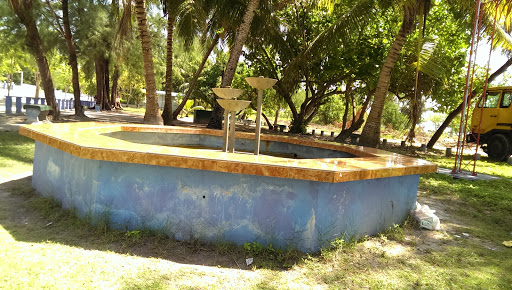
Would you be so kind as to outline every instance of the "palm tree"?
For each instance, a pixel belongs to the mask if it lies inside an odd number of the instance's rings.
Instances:
[[[142,54],[146,87],[146,109],[144,117],[144,123],[162,125],[163,121],[159,111],[158,100],[156,94],[156,86],[154,72],[154,68],[152,56],[151,40],[146,13],[145,0],[135,0],[135,11],[137,19],[142,49]]]
[[[31,0],[8,0],[14,12],[17,16],[22,24],[26,27],[27,34],[26,35],[26,44],[32,54],[36,60],[42,81],[45,94],[46,103],[52,107],[53,117],[55,120],[60,118],[60,112],[55,97],[55,93],[53,83],[46,56],[36,23],[33,8],[33,4]]]
[[[420,11],[427,14],[429,10],[431,2],[430,0],[407,0],[403,6],[403,21],[400,29],[394,41],[386,58],[380,73],[374,97],[369,116],[364,127],[359,141],[359,145],[376,147],[380,139],[380,131],[382,115],[384,105],[390,83],[391,76],[391,72],[398,59],[400,53],[408,36],[413,30],[416,18]]]
[[[245,12],[238,30],[233,44],[230,49],[230,56],[226,65],[221,84],[221,87],[225,88],[230,86],[234,77],[241,52],[248,35],[254,15],[259,4],[260,0],[249,0]],[[212,116],[206,128],[218,129],[222,129],[222,117],[223,109],[217,103],[213,110]],[[226,7],[223,9],[231,9],[231,7]]]
[[[177,32],[180,37],[185,40],[185,44],[187,47],[191,45],[193,39],[203,27],[206,22],[205,2],[199,1],[169,0],[164,0],[162,1],[164,13],[167,15],[167,45],[166,68],[165,91],[165,102],[162,117],[165,125],[172,125],[173,120],[174,118],[172,104],[173,78],[172,74],[173,64],[173,46],[175,31],[177,27]]]
[[[183,1],[181,0],[162,0],[163,8],[164,15],[167,15],[167,45],[165,85],[165,100],[164,107],[162,115],[164,125],[172,125],[173,121],[172,97],[173,85],[172,87],[173,50],[174,34],[174,30],[177,14],[179,13],[178,9]]]

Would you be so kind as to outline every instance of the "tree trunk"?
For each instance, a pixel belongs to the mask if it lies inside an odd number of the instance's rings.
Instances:
[[[449,126],[452,121],[457,115],[461,113],[463,105],[463,101],[457,108],[448,114],[445,120],[430,139],[427,145],[427,149],[432,149],[443,133],[445,129]],[[512,64],[512,58],[510,58],[496,71],[489,76],[488,83],[489,83],[496,79],[500,75],[506,71]],[[477,92],[475,88],[468,97],[468,104]]]
[[[173,117],[173,119],[177,119],[177,118],[179,114],[183,109],[191,95],[191,94],[206,63],[211,53],[215,47],[220,37],[219,34],[216,34],[211,44],[208,48],[208,49],[204,55],[202,61],[197,70],[193,78],[183,99],[176,110],[174,110]]]
[[[265,120],[265,122],[267,122],[269,129],[269,130],[273,130],[274,127],[270,124],[269,120],[265,113],[262,112],[262,116]],[[251,102],[250,107],[255,111],[257,111],[257,109]]]
[[[415,136],[415,129],[418,123],[420,118],[423,105],[419,102],[421,102],[421,97],[415,93],[412,97],[412,99],[413,103],[411,107],[411,126],[409,131],[407,135],[407,140],[411,142],[411,143],[414,142]]]
[[[404,16],[404,20],[387,56],[379,76],[373,103],[368,118],[364,127],[358,145],[376,147],[379,143],[381,122],[384,104],[390,83],[392,69],[395,65],[407,37],[411,32],[414,24],[415,16],[414,14],[409,14],[409,18]]]
[[[60,117],[60,112],[55,97],[55,93],[52,79],[40,36],[38,31],[33,13],[32,4],[32,0],[25,0],[22,2],[19,0],[10,0],[11,7],[27,30],[26,41],[27,46],[34,57],[35,57],[41,77],[45,94],[46,103],[52,107],[53,120],[58,120]]]
[[[361,127],[364,122],[364,113],[366,110],[369,104],[371,97],[369,94],[368,96],[360,109],[360,113],[357,117],[356,115],[358,114],[354,114],[351,123],[350,127],[346,129],[344,127],[340,133],[334,140],[335,142],[339,142],[340,143],[345,141],[352,133],[356,131]]]
[[[75,115],[84,117],[85,116],[81,102],[80,98],[81,94],[80,86],[79,81],[79,76],[77,58],[75,43],[71,31],[70,26],[69,15],[68,0],[62,0],[63,22],[64,30],[64,34],[69,54],[69,63],[71,67],[72,73],[72,81],[74,100],[74,105]]]
[[[135,9],[141,41],[144,72],[146,87],[146,109],[144,117],[144,123],[162,125],[163,121],[159,111],[158,100],[156,94],[156,86],[154,74],[154,68],[152,56],[151,39],[147,19],[144,0],[135,0]]]
[[[249,2],[243,18],[238,30],[236,38],[234,44],[230,50],[230,57],[226,66],[222,80],[221,86],[222,88],[229,87],[231,84],[235,74],[239,58],[241,54],[243,46],[247,38],[252,21],[256,10],[259,4],[259,0],[249,0]],[[224,110],[216,103],[213,111],[212,116],[208,123],[207,128],[216,129],[222,129],[222,115]]]
[[[281,104],[278,104],[278,108],[276,110],[274,121],[274,126],[278,124],[279,115],[281,108]]]
[[[345,94],[345,108],[344,113],[342,119],[342,130],[345,130],[347,125],[348,118],[348,114],[350,107],[351,101],[350,103],[350,98],[347,92]]]
[[[102,110],[111,110],[109,99],[109,82],[108,63],[108,59],[101,57],[95,57],[96,79],[97,88],[96,99],[96,103],[101,106]]]
[[[172,95],[173,87],[172,83],[173,77],[172,73],[173,65],[173,49],[174,31],[174,27],[176,19],[171,14],[173,13],[168,13],[167,26],[167,46],[166,67],[165,90],[165,100],[164,107],[162,115],[164,125],[173,125],[173,118]]]
[[[7,79],[7,96],[10,96],[10,92],[12,88],[12,74],[8,74]]]
[[[104,84],[103,89],[104,89],[103,93],[104,97],[103,109],[109,111],[113,108],[112,107],[110,101],[110,92],[109,87],[110,89],[109,79],[110,75],[109,70],[109,60],[108,58],[104,58],[104,67],[103,65],[104,70],[103,77]]]
[[[113,82],[111,90],[111,103],[115,109],[120,109],[122,108],[118,107],[117,101],[116,101],[119,95],[118,86],[119,74],[120,74],[119,70],[119,66],[117,63],[114,67],[114,72],[112,78],[112,82]]]
[[[102,106],[103,102],[103,88],[104,82],[102,81],[103,79],[103,74],[104,70],[102,68],[102,62],[99,57],[95,57],[95,65],[96,85],[96,105],[98,105]]]
[[[41,81],[40,77],[40,73],[37,71],[35,73],[34,71],[35,81],[35,98],[39,98],[40,92],[40,81]]]
[[[291,123],[289,131],[292,133],[303,133],[306,131],[306,127],[304,125],[305,116],[304,115],[302,110],[301,109],[301,113],[298,114],[296,118],[293,118]]]

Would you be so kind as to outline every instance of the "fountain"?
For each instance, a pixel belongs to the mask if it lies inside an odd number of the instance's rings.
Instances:
[[[236,112],[245,109],[252,101],[236,100],[237,97],[242,94],[243,90],[228,88],[213,88],[214,93],[220,98],[217,101],[221,107],[225,109],[224,116],[224,135],[223,152],[229,152],[234,153],[235,135],[235,126]],[[229,141],[227,140],[229,135]]]
[[[254,154],[259,156],[260,146],[261,122],[262,100],[263,90],[267,89],[273,86],[277,81],[276,79],[267,78],[261,77],[247,77],[246,80],[252,87],[258,89],[257,111],[256,122],[255,143]]]
[[[19,133],[36,141],[34,158],[32,184],[38,193],[58,200],[64,208],[74,208],[79,215],[109,220],[110,227],[127,230],[149,228],[161,231],[179,240],[199,240],[237,243],[256,242],[277,247],[292,247],[308,252],[317,251],[337,238],[349,238],[375,234],[403,221],[415,206],[420,173],[436,172],[437,166],[433,163],[372,148],[314,140],[267,134],[260,136],[262,91],[273,86],[277,80],[260,77],[252,77],[245,80],[258,91],[258,104],[255,134],[235,131],[235,112],[247,107],[251,101],[236,100],[243,90],[227,88],[214,88],[220,106],[224,108],[224,132],[209,129],[125,124],[85,123],[56,123],[20,126]],[[239,151],[234,151],[235,144]]]

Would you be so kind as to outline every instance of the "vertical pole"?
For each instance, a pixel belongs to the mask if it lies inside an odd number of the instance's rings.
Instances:
[[[457,151],[455,159],[455,166],[451,173],[460,173],[463,154],[463,149],[465,138],[464,133],[465,135],[466,113],[466,108],[470,91],[471,69],[471,65],[473,61],[473,55],[475,47],[475,40],[479,25],[480,19],[480,11],[481,5],[480,0],[477,0],[474,24],[471,43],[470,49],[470,53],[468,63],[468,67],[465,86],[464,95],[463,105],[461,113],[461,120],[459,129],[459,133],[457,145]]]
[[[484,86],[482,101],[482,105],[480,111],[480,122],[479,120],[477,139],[476,141],[473,167],[472,175],[477,177],[476,168],[476,161],[481,159],[477,157],[478,153],[478,149],[480,141],[481,133],[480,135],[481,129],[481,125],[483,117],[483,111],[486,98],[487,90],[488,86],[489,72],[491,57],[492,52],[493,48],[491,44],[489,53],[486,72],[486,76]],[[494,20],[490,43],[492,44],[494,40],[496,26],[498,10],[498,5],[502,2],[501,0],[495,4],[495,9]]]
[[[229,121],[229,115],[228,110],[225,109],[224,112],[224,127],[223,146],[223,152],[228,152],[228,139]]]
[[[234,153],[235,134],[235,122],[236,120],[235,113],[236,115],[235,111],[230,111],[230,123],[229,142],[229,152]]]
[[[255,147],[254,153],[255,155],[259,155],[260,148],[260,144],[261,124],[261,120],[262,100],[263,91],[262,89],[258,89],[257,109],[256,123],[255,140],[255,144],[254,149]]]

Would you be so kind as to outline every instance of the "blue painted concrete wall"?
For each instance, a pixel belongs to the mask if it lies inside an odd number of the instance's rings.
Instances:
[[[33,186],[39,193],[59,200],[65,208],[75,207],[81,216],[89,214],[97,219],[108,218],[111,226],[118,229],[150,228],[164,231],[168,235],[181,240],[198,239],[215,242],[229,241],[241,244],[245,242],[256,242],[281,247],[291,246],[306,251],[316,251],[333,239],[351,236],[372,235],[404,220],[415,204],[419,176],[415,175],[338,183],[328,183],[197,170],[81,159],[36,141],[34,163]]]
[[[108,137],[116,138],[131,142],[156,145],[180,146],[193,145],[199,145],[214,148],[222,148],[222,137],[200,134],[163,133],[151,132],[141,132],[120,131],[116,132],[105,133]],[[279,142],[261,141],[261,147],[260,151],[263,153],[267,152],[280,154],[295,155],[300,158],[350,158],[355,156],[346,152],[287,143]],[[254,139],[249,139],[237,138],[235,141],[235,150],[254,152]]]

